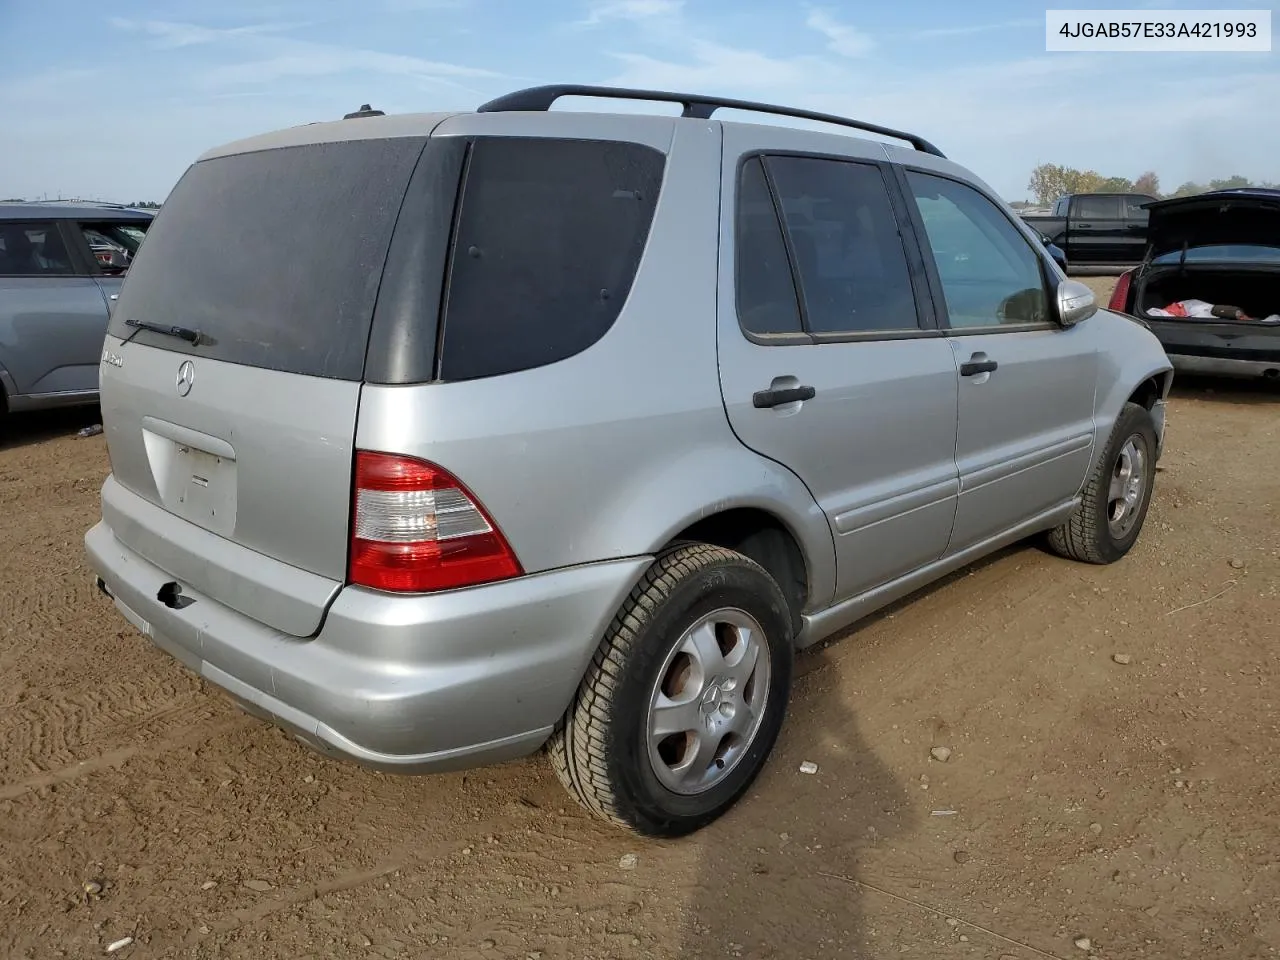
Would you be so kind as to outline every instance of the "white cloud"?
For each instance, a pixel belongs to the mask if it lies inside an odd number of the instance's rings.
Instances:
[[[214,86],[245,84],[263,84],[289,77],[318,77],[349,73],[369,73],[431,81],[444,81],[463,78],[498,78],[501,74],[490,70],[434,61],[403,55],[303,41],[289,41],[272,45],[268,56],[213,68],[203,75],[204,83]]]
[[[920,39],[964,36],[1002,30],[1038,26],[1043,27],[1045,21],[1034,19],[1018,19],[1001,22],[951,27],[930,28],[917,31],[912,35]]]
[[[21,109],[25,103],[43,107],[83,96],[84,90],[91,89],[100,76],[100,70],[86,67],[52,68],[39,73],[22,75],[0,83],[0,104],[8,103],[15,109]]]
[[[212,28],[194,24],[163,21],[137,21],[116,17],[110,21],[115,28],[147,33],[159,41],[157,45],[164,48],[176,48],[213,43],[280,32],[294,28],[297,24],[272,23],[254,24],[231,28]]]
[[[683,0],[597,0],[589,6],[587,16],[578,23],[586,27],[616,20],[640,21],[675,17],[681,14],[684,4]]]
[[[812,9],[806,20],[806,26],[827,37],[829,49],[841,56],[851,58],[865,57],[875,46],[873,39],[867,34],[839,21],[825,9]]]
[[[470,5],[470,0],[386,0],[386,8],[393,12],[417,12],[461,9]]]
[[[647,55],[630,53],[614,54],[626,66],[610,82],[619,86],[664,88],[694,92],[720,92],[731,96],[734,91],[776,91],[795,88],[824,75],[834,75],[831,67],[820,59],[811,57],[777,58],[752,50],[734,48],[706,41],[693,40],[689,44],[690,59],[685,62],[658,59]]]
[[[427,83],[458,87],[457,79],[500,78],[500,73],[491,70],[366,49],[296,39],[278,35],[296,25],[278,23],[249,25],[229,28],[211,28],[196,24],[162,21],[132,21],[116,18],[111,22],[119,28],[145,32],[156,39],[160,47],[173,48],[205,44],[227,44],[243,51],[247,59],[210,68],[198,76],[198,82],[206,88],[270,83],[287,78],[314,78],[356,73],[372,74],[411,79]]]

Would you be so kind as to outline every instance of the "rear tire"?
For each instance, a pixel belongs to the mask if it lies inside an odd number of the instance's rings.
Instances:
[[[1048,533],[1048,544],[1053,551],[1067,558],[1094,564],[1109,564],[1125,557],[1140,534],[1153,493],[1157,444],[1155,426],[1149,411],[1139,404],[1125,403],[1106,447],[1083,491],[1081,504],[1067,522]]]
[[[761,566],[734,551],[703,544],[685,544],[660,555],[623,604],[589,666],[574,701],[550,741],[548,750],[552,765],[564,786],[591,814],[642,835],[674,837],[693,832],[722,815],[743,795],[762,768],[782,727],[791,683],[793,654],[792,617],[779,586]]]

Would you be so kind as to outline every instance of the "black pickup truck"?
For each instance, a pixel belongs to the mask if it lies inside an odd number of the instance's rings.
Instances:
[[[1148,214],[1143,205],[1156,201],[1156,197],[1133,193],[1086,193],[1064,196],[1055,202],[1051,215],[1023,215],[1023,220],[1064,251],[1067,262],[1071,267],[1129,267],[1141,262],[1146,251]]]

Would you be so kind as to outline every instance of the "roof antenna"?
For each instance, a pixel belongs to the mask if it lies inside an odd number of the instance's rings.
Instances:
[[[370,104],[367,103],[362,105],[357,111],[345,114],[343,119],[349,119],[380,116],[385,116],[383,111],[373,109]]]

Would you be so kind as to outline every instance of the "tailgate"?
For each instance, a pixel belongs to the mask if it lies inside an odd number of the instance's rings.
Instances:
[[[193,590],[292,635],[305,637],[317,630],[329,602],[345,578],[354,432],[360,385],[353,382],[295,375],[175,354],[108,338],[107,349],[123,358],[123,366],[102,365],[102,414],[113,474],[104,491],[104,516],[116,538]],[[178,396],[179,371],[189,362],[190,393]]]
[[[315,143],[221,155],[193,164],[165,203],[134,261],[111,319],[101,370],[101,405],[113,476],[104,489],[104,518],[119,541],[174,576],[181,585],[295,637],[313,635],[346,575],[355,427],[373,312],[397,216],[425,139],[402,137]]]

